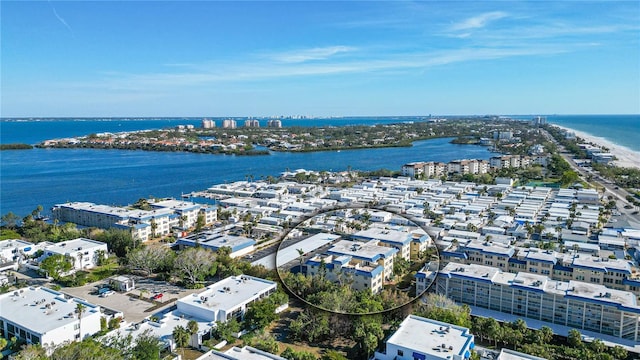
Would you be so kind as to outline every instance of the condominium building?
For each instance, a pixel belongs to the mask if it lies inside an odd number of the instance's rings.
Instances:
[[[43,252],[36,262],[40,262],[52,255],[61,255],[70,259],[73,264],[73,271],[93,268],[99,265],[100,261],[108,256],[108,248],[107,244],[99,241],[83,238],[76,238],[78,239],[69,240],[57,243],[46,242],[41,244]]]
[[[180,227],[180,223],[196,225],[198,211],[204,215],[206,225],[216,220],[216,209],[211,206],[182,201],[170,200],[150,201],[151,210],[142,210],[96,204],[88,202],[72,202],[55,205],[52,209],[54,219],[63,222],[68,222],[83,226],[103,228],[117,228],[131,231],[133,237],[142,241],[147,241],[150,237],[170,235],[174,227]]]
[[[339,283],[342,285],[348,285],[355,290],[360,291],[370,289],[372,293],[379,293],[382,289],[384,278],[384,269],[383,265],[373,264],[368,265],[351,256],[343,255],[339,256],[333,255],[316,255],[305,262],[306,271],[308,275],[315,276],[323,276],[330,281]]]
[[[17,270],[20,264],[25,262],[29,256],[31,256],[35,254],[37,250],[41,248],[40,244],[36,245],[26,241],[17,239],[0,240],[0,271],[10,269]]]
[[[243,318],[248,306],[254,302],[265,298],[276,291],[277,283],[272,281],[246,275],[240,275],[236,276],[231,276],[207,287],[203,291],[185,296],[177,301],[177,312],[212,322],[219,321],[225,322],[233,318],[240,320]]]
[[[639,323],[640,308],[633,293],[609,288],[601,285],[571,280],[567,281],[552,280],[547,276],[523,272],[509,273],[490,266],[449,263],[437,275],[435,292],[445,295],[457,302],[510,314],[517,316],[604,334],[637,342],[640,341],[640,328]]]
[[[222,123],[222,127],[226,129],[233,129],[237,128],[237,124],[235,120],[231,119],[224,119]]]
[[[59,345],[68,342],[81,340],[100,331],[100,318],[106,316],[99,306],[76,298],[72,298],[59,292],[43,287],[28,287],[0,295],[0,326],[6,339],[14,337],[31,344]],[[77,312],[79,303],[83,306],[81,320]]]
[[[260,127],[259,121],[255,119],[246,119],[244,123],[244,127],[248,127],[247,128],[251,127],[255,128]]]
[[[196,359],[197,360],[286,360],[285,358],[260,350],[249,346],[245,346],[241,348],[235,346],[224,352],[220,352],[215,350],[211,350]]]
[[[393,275],[393,262],[398,250],[391,247],[379,246],[375,240],[367,242],[340,240],[333,245],[325,254],[312,257],[305,262],[304,272],[312,276],[322,275],[333,281],[337,281],[343,284],[349,283],[353,289],[359,290],[370,289],[374,293],[380,292],[384,281],[390,280]]]
[[[532,248],[519,248],[506,244],[488,241],[472,241],[459,245],[457,249],[441,251],[441,255],[444,262],[450,262],[491,266],[506,272],[516,273],[521,272],[544,275],[555,280],[566,281],[573,280],[605,285],[613,289],[630,291],[640,297],[640,280],[633,271],[631,264],[626,259],[615,259],[603,258],[584,253],[560,253],[555,251]]]
[[[255,240],[242,236],[229,235],[218,232],[209,231],[205,231],[180,238],[176,241],[176,245],[194,247],[198,246],[215,251],[216,251],[223,247],[227,247],[231,249],[230,256],[233,258],[245,255],[254,251],[256,242]]]
[[[354,240],[366,242],[375,241],[379,246],[392,247],[398,250],[398,255],[407,260],[414,259],[418,257],[420,253],[426,251],[431,242],[431,238],[426,233],[417,231],[405,231],[375,227],[357,232],[351,236]]]
[[[426,360],[462,360],[471,358],[471,350],[475,347],[474,337],[467,328],[409,314],[403,321],[395,332],[385,341],[385,350],[381,352],[375,352],[371,360],[413,360],[417,359]]]
[[[282,128],[282,124],[281,120],[275,119],[273,119],[268,121],[267,126],[273,128]]]
[[[202,128],[205,129],[211,129],[216,127],[215,121],[214,121],[210,119],[203,119],[202,122]]]

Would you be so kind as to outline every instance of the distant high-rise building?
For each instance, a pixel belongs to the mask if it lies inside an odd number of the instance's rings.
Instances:
[[[203,119],[202,122],[202,128],[204,129],[208,129],[215,128],[216,126],[215,121],[214,121],[210,119]]]
[[[281,128],[282,126],[281,120],[277,119],[271,119],[273,120],[269,120],[267,125],[268,127],[277,128]]]
[[[546,122],[546,117],[538,116],[532,120],[533,125],[537,125],[537,126],[541,125],[545,125],[547,121]]]
[[[237,124],[235,120],[231,119],[226,119],[224,120],[223,121],[223,128],[232,129],[233,129],[237,128]]]
[[[260,126],[259,121],[255,119],[246,119],[244,125],[246,127],[256,127],[256,128]]]

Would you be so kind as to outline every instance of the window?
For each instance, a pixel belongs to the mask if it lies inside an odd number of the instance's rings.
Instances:
[[[397,351],[397,355],[399,356],[403,356],[403,350],[398,349]]]

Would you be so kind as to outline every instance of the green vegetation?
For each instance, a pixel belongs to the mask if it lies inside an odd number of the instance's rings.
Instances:
[[[317,357],[312,353],[304,351],[296,351],[288,347],[279,355],[282,357],[289,360],[317,360]]]
[[[0,150],[24,150],[33,149],[33,146],[28,144],[20,143],[13,143],[9,144],[0,144]]]
[[[394,308],[408,303],[412,299],[404,292],[389,288],[383,289],[380,293],[373,295],[370,290],[354,290],[350,284],[351,279],[347,276],[340,279],[339,283],[335,283],[325,278],[322,273],[317,276],[304,275],[300,273],[294,274],[287,272],[280,274],[283,281],[290,291],[297,295],[309,303],[323,309],[348,314],[361,314],[374,313]]]

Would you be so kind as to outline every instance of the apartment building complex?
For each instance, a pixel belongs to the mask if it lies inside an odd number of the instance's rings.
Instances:
[[[340,240],[327,250],[326,254],[315,256],[305,261],[306,273],[313,276],[323,275],[332,281],[337,281],[341,283],[350,283],[355,290],[371,289],[374,294],[380,291],[384,282],[391,279],[393,275],[393,268],[394,258],[399,251],[392,247],[380,246],[375,239],[367,242]]]
[[[435,286],[436,293],[445,295],[457,302],[476,307],[499,311],[517,316],[604,334],[636,342],[640,340],[640,328],[638,319],[640,308],[633,293],[609,288],[601,285],[571,280],[567,281],[553,280],[547,276],[524,272],[512,273],[505,272],[497,268],[484,265],[449,263],[437,275]]]
[[[106,316],[99,306],[76,298],[72,298],[59,292],[44,287],[28,287],[0,295],[0,327],[3,331],[5,338],[9,339],[15,336],[29,344],[48,344],[59,345],[69,341],[81,340],[100,331],[100,318]],[[76,311],[78,303],[85,307],[80,319]]]
[[[55,205],[52,210],[54,219],[63,222],[68,222],[83,226],[103,228],[117,228],[131,231],[133,237],[146,242],[150,237],[170,235],[173,228],[187,228],[195,226],[199,213],[203,216],[206,224],[210,224],[216,220],[217,213],[215,208],[211,206],[169,199],[149,203],[151,210],[142,210],[96,204],[88,202],[73,202]]]

